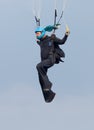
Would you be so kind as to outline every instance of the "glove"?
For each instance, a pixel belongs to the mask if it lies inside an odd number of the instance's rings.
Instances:
[[[60,24],[55,24],[54,27],[54,29],[56,29],[60,28]]]
[[[39,38],[38,40],[37,38],[36,41],[39,45],[40,41]]]
[[[67,24],[66,26],[66,33],[64,33],[68,36],[70,34],[70,30]]]

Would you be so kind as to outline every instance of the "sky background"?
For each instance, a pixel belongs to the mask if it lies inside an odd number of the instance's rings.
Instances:
[[[26,0],[28,1],[20,0],[0,0],[0,130],[48,130],[94,130],[94,35],[94,1],[92,0],[88,1],[84,0],[83,1],[79,0],[78,1],[72,0],[68,0],[67,7],[64,13],[64,22],[62,18],[62,24],[60,29],[56,33],[58,37],[63,38],[65,31],[65,23],[67,23],[70,28],[70,35],[65,45],[60,47],[65,51],[66,57],[64,60],[65,62],[55,66],[48,71],[49,78],[53,83],[53,89],[57,94],[53,102],[49,104],[45,103],[42,94],[37,75],[36,64],[40,62],[40,51],[39,47],[36,43],[35,35],[34,30],[36,26],[32,12],[32,0]],[[41,17],[41,24],[44,26],[51,24],[53,24],[54,12],[53,4],[53,0],[51,1],[48,0],[43,2]],[[58,6],[59,16],[62,9],[61,0],[58,0]]]

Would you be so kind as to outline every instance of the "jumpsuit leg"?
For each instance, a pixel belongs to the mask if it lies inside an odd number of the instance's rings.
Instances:
[[[52,67],[54,64],[49,57],[48,59],[44,60],[38,64],[37,65],[36,67],[38,71],[39,81],[42,89],[51,89],[52,84],[49,80],[48,75],[47,77],[47,72],[48,68]]]

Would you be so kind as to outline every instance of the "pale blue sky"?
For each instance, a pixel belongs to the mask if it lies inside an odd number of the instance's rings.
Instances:
[[[94,67],[94,38],[93,34],[94,28],[94,0],[87,1],[85,0],[81,1],[69,0],[68,5],[64,13],[64,17],[66,21],[70,28],[71,33],[65,45],[62,46],[62,48],[66,54],[65,62],[55,66],[51,69],[50,69],[48,74],[50,79],[53,83],[53,89],[57,94],[54,101],[48,105],[44,102],[39,83],[37,74],[36,65],[40,60],[40,52],[39,47],[36,43],[34,34],[35,24],[34,18],[32,14],[32,0],[25,1],[19,0],[1,0],[0,3],[0,130],[48,130],[55,130],[59,129],[64,130],[94,130]],[[53,13],[53,3],[47,0],[42,8],[42,17],[41,21],[43,26],[53,23],[54,14]],[[65,30],[65,23],[62,18],[62,24],[60,29],[56,32],[57,36],[61,38],[64,34]],[[60,2],[59,3],[58,7],[62,9]],[[49,7],[46,5],[50,5]]]

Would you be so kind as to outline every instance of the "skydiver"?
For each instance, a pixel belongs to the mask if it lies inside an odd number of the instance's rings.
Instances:
[[[55,93],[51,90],[52,86],[52,84],[47,75],[47,73],[48,69],[54,65],[54,64],[58,64],[61,60],[62,63],[61,57],[65,57],[65,53],[63,51],[59,46],[59,45],[63,45],[66,41],[70,33],[70,31],[67,25],[66,27],[66,31],[64,37],[61,39],[57,38],[55,34],[53,34],[50,36],[46,35],[46,33],[45,29],[39,26],[39,27],[36,28],[35,32],[37,40],[38,45],[40,46],[41,58],[41,62],[37,64],[36,68],[37,68],[39,80],[41,86],[45,101],[47,102],[51,102],[54,98],[55,97]]]

